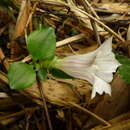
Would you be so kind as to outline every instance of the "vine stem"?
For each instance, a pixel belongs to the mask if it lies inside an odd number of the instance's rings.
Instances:
[[[43,89],[43,84],[42,84],[38,75],[36,75],[37,80],[37,84],[39,88],[39,90],[42,100],[43,103],[46,116],[49,128],[49,130],[53,130],[51,122],[50,117],[47,106],[44,93],[42,87]]]

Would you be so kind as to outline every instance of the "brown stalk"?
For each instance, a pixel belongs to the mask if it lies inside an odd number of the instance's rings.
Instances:
[[[111,124],[102,118],[88,110],[73,102],[69,102],[69,104],[81,110],[90,115],[101,122],[105,125],[107,126],[111,126]]]
[[[3,64],[6,69],[7,71],[9,67],[9,63],[4,54],[3,50],[0,48],[0,61],[4,63]]]
[[[77,12],[77,11],[87,16],[88,17],[83,17],[85,18],[90,17],[88,18],[92,19],[96,22],[98,22],[96,23],[102,26],[102,27],[113,35],[119,40],[122,41],[126,41],[115,32],[110,28],[98,19],[95,17],[94,17],[88,13],[84,11],[79,8],[75,7],[72,3],[72,6],[71,4],[67,4],[67,3],[60,1],[62,2],[57,1],[59,2],[54,1],[56,2],[52,1],[48,1],[42,0],[42,2],[49,5],[54,6],[54,5],[57,6],[68,8],[70,8],[73,12]],[[67,1],[70,3],[70,0]],[[33,0],[34,2],[37,0]]]
[[[43,86],[40,80],[38,74],[36,77],[37,80],[37,84],[39,88],[39,90],[42,100],[43,103],[46,116],[48,122],[49,130],[53,130],[51,122],[50,117],[47,106],[44,93],[42,87],[43,89]]]
[[[99,18],[96,13],[91,6],[87,0],[81,0],[82,4],[83,5],[85,10],[91,15],[94,14],[96,18],[97,16],[98,20]],[[100,45],[101,45],[101,42],[99,34],[97,30],[96,23],[94,20],[90,19],[91,24],[93,28],[94,32],[96,36],[97,43]],[[90,12],[90,10],[91,10],[91,11]]]
[[[17,59],[18,54],[19,56],[22,51],[20,46],[15,40],[15,39],[24,34],[25,25],[26,25],[29,14],[30,8],[30,4],[29,0],[28,1],[26,0],[24,1],[22,1],[20,10],[19,15],[17,19],[16,26],[15,25],[15,30],[12,41],[11,42],[11,58],[15,59],[16,57]]]

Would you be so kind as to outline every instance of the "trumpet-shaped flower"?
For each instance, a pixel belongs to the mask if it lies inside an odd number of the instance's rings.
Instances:
[[[113,77],[113,72],[116,72],[117,67],[121,65],[120,64],[115,58],[115,56],[113,52],[112,51],[112,38],[110,38],[107,40],[97,49],[96,50],[86,54],[75,55],[66,57],[65,58],[56,60],[54,64],[52,65],[55,67],[76,78],[82,79],[86,80],[91,83],[93,87],[92,89],[92,93],[91,98],[94,98],[96,94],[97,93],[101,95],[104,92],[110,95],[111,95],[111,87],[109,83],[112,81]]]

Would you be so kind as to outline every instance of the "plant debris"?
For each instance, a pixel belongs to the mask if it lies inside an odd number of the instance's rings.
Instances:
[[[123,0],[49,0],[1,0],[0,3],[0,115],[0,130],[10,130],[14,129],[19,130],[90,130],[125,130],[130,129],[130,114],[129,110],[130,106],[129,100],[130,96],[130,79],[129,75],[130,67],[130,22],[130,5],[129,1]],[[112,92],[111,96],[106,94],[101,95],[97,94],[96,98],[91,99],[92,86],[89,82],[79,79],[61,78],[53,75],[49,69],[46,76],[45,74],[46,81],[41,81],[36,76],[37,82],[33,83],[33,85],[28,83],[31,87],[18,90],[11,90],[9,84],[8,76],[7,76],[9,68],[13,62],[23,62],[23,64],[27,63],[29,65],[34,62],[33,57],[39,57],[39,55],[30,55],[27,47],[28,43],[27,38],[29,34],[43,26],[52,28],[55,30],[56,40],[56,56],[61,57],[69,56],[91,52],[95,50],[107,39],[112,36],[113,37],[112,46],[117,59],[122,65],[114,75],[111,85]],[[64,73],[58,73],[58,75],[64,76]],[[18,81],[23,77],[17,77]],[[49,50],[51,47],[51,43],[49,43]],[[36,65],[35,70],[40,66]],[[46,47],[44,51],[48,51]],[[40,62],[38,58],[36,62]],[[39,40],[40,36],[36,39]]]

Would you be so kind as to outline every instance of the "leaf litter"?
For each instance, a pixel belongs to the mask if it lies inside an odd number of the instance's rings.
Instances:
[[[130,80],[129,75],[129,58],[130,54],[129,41],[130,37],[129,33],[130,15],[129,2],[121,0],[113,0],[109,1],[105,0],[94,0],[90,1],[86,0],[50,0],[45,1],[43,0],[12,0],[8,1],[4,0],[0,2],[0,110],[1,114],[0,121],[0,129],[14,129],[43,130],[52,129],[56,130],[60,129],[71,130],[92,130],[100,130],[104,129],[109,130],[115,130],[130,129],[129,120],[129,103],[130,89],[128,84]],[[49,74],[47,81],[43,82],[43,86],[42,90],[37,86],[39,85],[34,83],[32,87],[17,91],[10,90],[7,75],[7,71],[11,63],[18,61],[22,61],[28,63],[32,62],[27,50],[26,41],[26,35],[37,29],[41,25],[54,27],[57,39],[56,46],[57,46],[56,55],[61,57],[90,52],[94,50],[100,46],[100,44],[112,35],[113,37],[113,50],[120,55],[124,56],[124,68],[121,69],[123,74],[120,75],[120,70],[116,72],[111,83],[112,93],[112,97],[106,94],[102,95],[98,95],[91,101],[91,85],[86,81],[78,79],[62,79]],[[123,75],[124,79],[121,79],[122,75]]]

